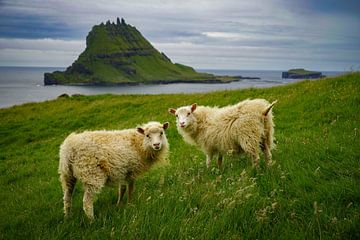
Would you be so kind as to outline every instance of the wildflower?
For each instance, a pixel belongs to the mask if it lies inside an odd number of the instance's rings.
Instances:
[[[275,202],[271,204],[272,209],[277,209],[279,206],[278,202]]]
[[[163,186],[165,181],[164,176],[165,175],[161,175],[160,178],[159,182],[159,186],[162,187]]]
[[[245,195],[245,198],[248,199],[254,194],[249,193]]]
[[[196,213],[198,209],[197,207],[193,207],[195,208],[190,208],[190,213]]]
[[[113,238],[115,234],[115,227],[112,227],[110,234],[110,238]]]
[[[270,196],[273,197],[276,195],[277,189],[274,189],[274,190],[270,192]]]
[[[261,222],[262,222],[268,219],[268,207],[266,207],[264,208],[259,210],[255,212],[256,216],[256,219]]]
[[[315,175],[318,175],[320,171],[320,166],[317,168],[316,169],[314,172]]]
[[[231,184],[233,182],[233,178],[231,177],[230,177],[226,179],[226,182]]]
[[[322,211],[319,207],[317,201],[315,201],[313,205],[314,207],[314,214],[316,214],[316,215],[322,212]]]
[[[315,214],[319,213],[318,212],[318,205],[316,201],[313,203],[314,213]]]
[[[228,205],[228,207],[233,207],[234,204],[235,206],[235,200],[231,201]]]

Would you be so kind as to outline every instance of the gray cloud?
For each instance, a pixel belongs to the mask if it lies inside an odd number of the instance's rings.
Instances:
[[[3,0],[0,5],[0,13],[6,13],[6,18],[0,16],[0,64],[10,63],[4,58],[11,54],[11,64],[16,64],[18,58],[24,65],[23,56],[30,56],[31,51],[35,51],[38,64],[45,62],[48,53],[59,56],[59,62],[51,61],[57,66],[67,66],[77,57],[72,57],[81,52],[86,35],[93,25],[110,20],[115,21],[116,17],[124,17],[128,23],[137,27],[149,41],[175,61],[200,68],[273,69],[286,69],[290,67],[302,67],[309,66],[313,69],[326,70],[341,70],[360,65],[360,39],[359,16],[347,7],[341,7],[339,11],[327,5],[328,11],[312,1],[293,1],[275,0],[267,1],[255,0],[249,1],[227,0],[184,0],[180,2],[175,0],[131,1],[127,0],[117,1],[100,0],[96,1],[79,0],[75,1],[34,0],[30,1],[16,0]],[[27,18],[38,24],[38,37],[34,30],[26,34],[26,28],[32,29],[25,23]],[[23,40],[28,38],[37,39],[41,42]],[[18,31],[11,34],[11,28]],[[17,18],[17,16],[26,16],[26,18]]]

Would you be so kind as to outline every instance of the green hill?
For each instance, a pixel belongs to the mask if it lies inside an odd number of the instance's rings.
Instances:
[[[45,85],[59,84],[78,85],[109,85],[118,84],[170,82],[181,81],[187,82],[204,81],[220,81],[224,79],[217,79],[214,75],[196,72],[193,68],[176,63],[174,64],[165,54],[158,51],[146,40],[136,28],[126,23],[122,20],[117,19],[117,23],[108,23],[94,26],[86,38],[86,49],[71,66],[62,72],[58,71],[51,73],[45,73],[44,78]]]
[[[342,76],[312,81],[305,81],[294,84],[266,89],[253,89],[225,91],[203,94],[147,95],[122,95],[77,96],[38,103],[31,103],[0,110],[0,239],[228,239],[360,239],[360,139],[359,134],[360,112],[360,72]],[[129,128],[150,120],[169,121],[171,125],[167,134],[170,145],[170,165],[152,170],[136,180],[133,204],[116,207],[117,188],[104,188],[94,205],[95,221],[90,225],[82,210],[82,192],[80,183],[76,187],[73,200],[73,214],[67,219],[63,218],[62,194],[57,170],[59,145],[70,132],[84,130]],[[174,117],[167,112],[168,108],[196,102],[202,105],[226,106],[247,98],[265,98],[270,101],[279,100],[274,109],[277,147],[273,154],[275,165],[268,169],[261,163],[259,170],[253,169],[250,159],[243,157],[229,156],[225,158],[222,171],[217,170],[214,161],[211,169],[206,169],[204,153],[184,142],[176,130]]]
[[[304,79],[315,79],[319,78],[324,77],[321,72],[314,71],[310,71],[300,68],[296,69],[291,69],[285,72],[282,72],[282,78],[287,78]]]

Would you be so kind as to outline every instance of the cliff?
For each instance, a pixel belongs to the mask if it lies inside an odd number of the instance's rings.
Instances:
[[[106,24],[95,25],[89,33],[86,39],[86,47],[85,51],[81,53],[76,61],[64,71],[56,71],[52,73],[44,73],[44,85],[62,84],[67,85],[109,85],[126,84],[149,83],[166,83],[175,81],[188,82],[197,82],[202,81],[209,82],[216,81],[214,82],[224,81],[211,74],[201,73],[196,72],[193,68],[173,62],[164,54],[155,49],[142,35],[136,28],[126,23],[124,19],[117,18],[117,22],[112,24],[109,20]],[[231,78],[225,80],[229,81],[234,80]]]

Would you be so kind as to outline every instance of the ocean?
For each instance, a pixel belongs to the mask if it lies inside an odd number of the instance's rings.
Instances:
[[[110,87],[100,86],[44,86],[43,81],[44,72],[50,72],[58,70],[62,71],[65,68],[41,67],[0,67],[0,108],[4,108],[30,102],[39,102],[54,99],[60,95],[65,93],[69,95],[78,94],[89,95],[104,94],[108,93],[113,94],[151,94],[186,93],[196,93],[207,92],[230,89],[238,89],[254,87],[257,88],[263,88],[295,82],[300,80],[296,79],[281,79],[281,71],[257,70],[222,70],[198,69],[196,71],[212,73],[218,75],[224,75],[250,77],[258,77],[261,79],[241,80],[242,81],[223,84],[207,84],[197,83],[191,84],[181,83],[173,84],[151,85],[123,86]],[[322,72],[327,76],[333,76],[340,75],[344,72],[334,72]]]

